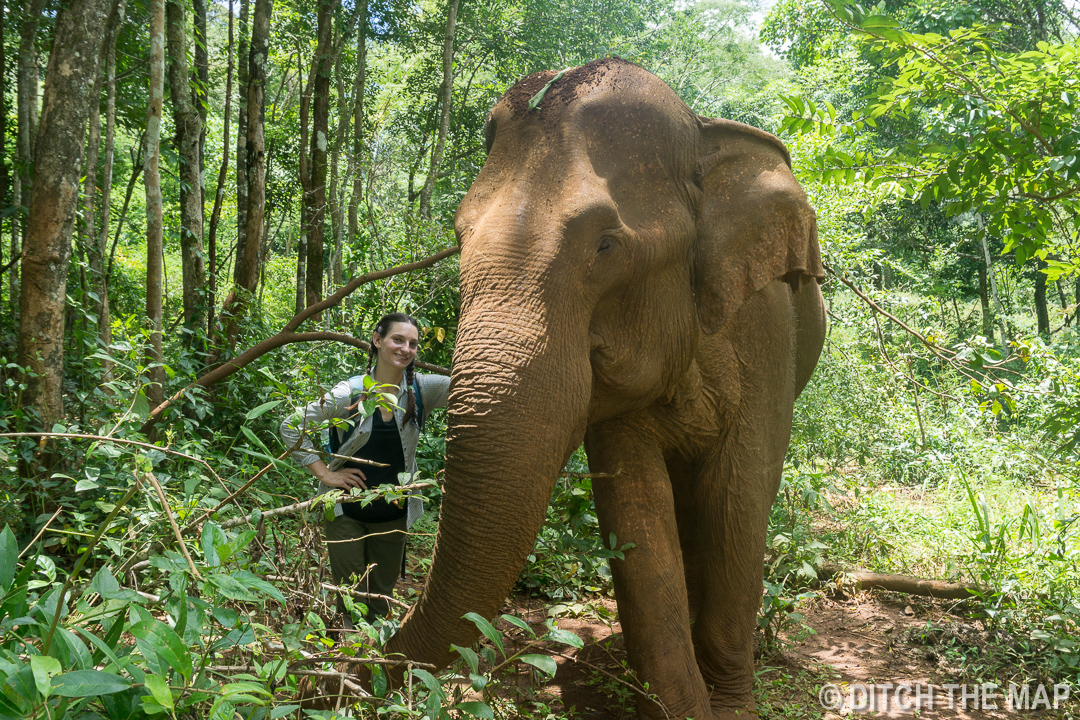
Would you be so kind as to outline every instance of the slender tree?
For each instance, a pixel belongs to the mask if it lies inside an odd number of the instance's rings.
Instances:
[[[246,312],[250,298],[257,291],[265,209],[266,185],[265,129],[265,86],[269,53],[270,20],[272,11],[272,0],[256,0],[253,14],[248,65],[247,113],[246,164],[247,207],[243,256],[238,241],[233,290],[221,312],[228,315],[226,334],[229,346],[233,346],[239,331],[238,319]]]
[[[352,176],[352,192],[348,207],[349,236],[354,243],[359,234],[358,209],[362,199],[363,183],[364,133],[364,98],[366,79],[366,52],[368,1],[359,0],[358,5],[359,19],[356,42],[356,69],[353,86],[353,105],[352,116],[353,124],[351,168]]]
[[[439,101],[441,109],[438,136],[431,157],[428,175],[420,194],[420,217],[425,220],[430,219],[430,204],[435,182],[445,148],[452,105],[453,75],[453,50],[458,0],[448,0],[447,19],[445,27],[443,53],[443,79],[440,91]]]
[[[204,199],[206,194],[205,179],[205,156],[207,108],[207,95],[209,84],[209,64],[207,30],[207,0],[193,0],[194,30],[194,57],[192,101],[200,117],[199,161],[200,177],[200,196]]]
[[[102,269],[99,284],[95,286],[99,299],[98,333],[101,345],[107,348],[112,343],[111,318],[108,291],[107,273],[104,263],[109,233],[111,209],[111,195],[115,149],[116,91],[116,43],[126,10],[126,0],[119,0],[111,14],[106,38],[104,71],[106,95],[105,148],[102,168],[101,215],[97,236],[94,242],[96,254],[102,259]],[[103,365],[103,381],[111,379],[111,364],[107,360]]]
[[[147,261],[146,280],[146,315],[151,329],[151,341],[147,357],[149,384],[147,395],[154,407],[163,401],[164,380],[162,347],[163,218],[162,197],[160,183],[160,129],[163,107],[165,60],[165,0],[150,0],[150,31],[149,102],[147,126],[147,146],[144,162],[144,185],[145,189]]]
[[[7,113],[6,92],[7,88],[6,75],[7,64],[4,37],[6,4],[4,0],[0,0],[0,208],[6,208],[8,201],[8,190],[10,179],[8,167],[7,140]],[[3,224],[0,220],[0,265],[3,265]],[[0,284],[0,301],[2,301],[2,284]]]
[[[84,157],[84,135],[91,104],[98,99],[92,95],[109,8],[107,0],[74,0],[58,15],[44,88],[41,121],[35,144],[34,159],[35,172],[31,193],[22,268],[18,346],[19,364],[27,369],[24,401],[36,409],[42,426],[49,429],[64,418],[62,390],[66,287],[72,235],[78,202],[79,176]]]
[[[166,40],[170,60],[168,68],[172,113],[176,135],[175,140],[179,165],[180,233],[183,315],[185,342],[189,342],[206,325],[205,304],[206,274],[203,241],[203,207],[201,162],[202,120],[200,111],[192,101],[187,56],[186,9],[183,0],[167,2],[167,23]]]
[[[20,206],[30,193],[32,174],[32,156],[38,121],[38,62],[36,46],[36,35],[40,17],[44,8],[44,0],[24,0],[21,7],[22,13],[17,64],[17,130],[15,178],[13,190],[13,205]],[[20,221],[12,224],[11,245],[11,258],[15,258],[20,252],[21,239],[26,235],[26,218],[22,216]],[[17,303],[18,289],[18,271],[13,270],[9,275],[10,298],[14,310]]]
[[[333,16],[338,0],[320,0],[317,22],[317,46],[312,62],[314,81],[310,89],[312,96],[312,126],[310,144],[309,191],[304,195],[307,206],[307,221],[306,304],[310,305],[320,301],[323,293],[324,253],[324,225],[325,221],[330,93],[330,85],[333,66]]]
[[[341,152],[348,129],[349,114],[348,109],[348,99],[342,78],[341,65],[342,55],[337,55],[333,77],[336,85],[338,105],[338,122],[330,155],[330,181],[327,199],[331,220],[331,229],[333,240],[333,247],[330,272],[331,284],[335,287],[342,285],[343,224],[342,199],[340,195],[341,182],[340,173]]]
[[[247,151],[249,72],[250,9],[249,0],[240,0],[237,77],[239,94],[237,112],[236,184],[237,228],[233,278],[234,286],[240,283],[240,267],[243,263],[244,247],[246,240],[248,194]]]
[[[219,169],[214,202],[207,235],[208,266],[208,294],[207,303],[211,325],[207,329],[208,335],[212,334],[213,328],[218,267],[217,262],[217,230],[223,204],[225,182],[227,178],[229,159],[230,138],[229,136],[234,62],[234,15],[230,8],[228,24],[228,55],[226,77],[225,104],[223,115],[222,161]]]

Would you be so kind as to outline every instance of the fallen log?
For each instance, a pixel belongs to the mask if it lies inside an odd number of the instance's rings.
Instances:
[[[982,595],[976,586],[886,573],[878,573],[855,569],[847,569],[833,563],[824,563],[818,571],[818,579],[823,582],[841,576],[853,583],[857,589],[869,589],[878,588],[891,591],[943,599],[966,599]]]

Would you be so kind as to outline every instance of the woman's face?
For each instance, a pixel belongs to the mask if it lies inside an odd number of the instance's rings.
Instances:
[[[372,343],[378,349],[377,358],[379,363],[385,363],[403,371],[414,359],[418,349],[418,331],[415,326],[407,322],[392,323],[385,336],[373,335]]]

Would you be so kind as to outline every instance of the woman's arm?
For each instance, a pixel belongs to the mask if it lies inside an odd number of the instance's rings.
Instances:
[[[347,417],[351,388],[350,382],[346,380],[336,385],[318,400],[308,404],[303,411],[295,412],[282,422],[279,430],[286,447],[292,451],[292,456],[303,468],[321,461],[311,437],[312,433],[320,432],[330,419]]]
[[[446,407],[450,380],[448,376],[429,374],[418,374],[417,377],[423,397],[425,415],[431,409]]]

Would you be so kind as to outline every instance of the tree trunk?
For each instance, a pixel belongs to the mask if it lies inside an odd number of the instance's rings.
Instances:
[[[342,80],[340,54],[337,59],[335,76],[338,98],[338,121],[330,163],[330,186],[328,199],[334,245],[331,264],[331,283],[335,288],[341,286],[343,279],[342,265],[343,247],[343,217],[340,193],[340,156],[348,126],[347,98]]]
[[[146,315],[151,329],[151,342],[147,357],[147,365],[158,365],[148,370],[150,384],[146,393],[153,407],[163,402],[164,373],[162,366],[162,288],[163,268],[163,215],[159,168],[160,154],[160,127],[162,118],[165,63],[165,0],[150,0],[149,105],[147,127],[147,148],[145,157],[144,182],[146,201],[147,270],[146,275]]]
[[[296,282],[295,305],[295,312],[300,313],[306,306],[306,295],[305,291],[306,275],[307,244],[306,223],[306,212],[301,203],[301,232],[297,247],[297,263]]]
[[[1008,356],[1008,335],[1004,319],[1004,313],[997,290],[995,277],[982,215],[981,213],[976,213],[977,222],[987,277],[991,296],[994,301],[1001,336],[1001,347],[1002,359]]]
[[[437,140],[432,153],[428,176],[420,194],[420,217],[424,220],[430,220],[430,203],[438,171],[444,151],[452,106],[453,74],[453,44],[458,4],[458,0],[449,0],[444,38],[443,59],[443,80],[440,92],[441,115]]]
[[[239,63],[241,68],[246,65],[247,89],[244,94],[247,100],[246,121],[246,135],[242,150],[244,154],[246,210],[242,236],[238,236],[233,278],[233,289],[223,304],[222,315],[226,317],[226,340],[230,348],[234,346],[239,332],[239,320],[247,311],[252,296],[258,289],[260,256],[265,208],[266,159],[265,154],[265,86],[268,58],[269,37],[272,0],[256,0],[253,16],[248,58],[246,64],[242,57]]]
[[[97,178],[101,138],[100,100],[102,83],[102,75],[99,71],[95,78],[91,96],[89,124],[86,153],[82,216],[82,222],[79,229],[82,247],[87,256],[90,273],[89,281],[97,300],[90,299],[90,307],[94,308],[96,314],[100,319],[102,299],[100,291],[104,269],[104,257],[103,250],[96,241],[97,236],[95,215],[96,207]],[[106,52],[103,44],[103,54]]]
[[[105,265],[105,255],[108,243],[111,209],[111,195],[115,149],[116,85],[116,43],[126,10],[126,0],[119,0],[110,17],[106,38],[105,59],[106,107],[105,152],[102,169],[101,214],[100,227],[94,243],[102,262],[101,274],[95,290],[99,295],[98,333],[101,346],[107,349],[111,343],[111,317],[108,293],[107,271]],[[112,362],[102,361],[102,384],[112,379]]]
[[[247,232],[247,206],[248,202],[247,151],[249,63],[249,0],[240,0],[238,52],[237,57],[237,76],[239,93],[238,104],[236,175],[237,189],[236,193],[237,227],[236,252],[234,262],[234,284],[238,284],[237,269],[242,263]]]
[[[1047,277],[1043,270],[1047,267],[1047,263],[1041,259],[1036,262],[1034,273],[1034,304],[1037,318],[1038,332],[1045,340],[1049,340],[1050,334],[1050,325],[1047,301]]]
[[[199,157],[200,197],[204,199],[206,194],[205,179],[205,154],[207,109],[206,105],[209,80],[208,43],[207,34],[207,9],[206,0],[193,0],[194,28],[195,37],[193,78],[195,85],[192,94],[192,100],[200,119]],[[212,306],[207,313],[212,315]],[[229,8],[231,18],[231,4]]]
[[[38,62],[35,40],[38,22],[44,8],[44,0],[24,0],[22,7],[22,17],[17,65],[17,124],[14,204],[19,205],[31,195],[32,166],[32,152],[37,131],[38,111]],[[11,241],[11,256],[13,260],[19,253],[22,239],[27,235],[27,218],[20,214],[18,221],[13,223]],[[10,299],[14,310],[19,296],[18,285],[19,272],[16,265],[9,276]]]
[[[71,251],[71,238],[78,200],[80,169],[83,163],[85,130],[91,103],[98,101],[92,95],[108,13],[108,0],[73,0],[58,16],[44,89],[41,125],[36,139],[34,157],[35,176],[31,192],[25,251],[23,258],[18,347],[19,364],[28,369],[24,401],[37,410],[41,426],[48,429],[64,419],[62,390],[63,369],[64,315],[68,267]]]
[[[167,45],[171,61],[168,66],[173,122],[176,134],[175,141],[179,165],[180,229],[184,339],[185,345],[189,345],[205,325],[205,300],[206,274],[203,241],[203,208],[200,146],[202,135],[201,114],[192,101],[187,59],[186,8],[184,2],[167,2]]]
[[[228,54],[225,97],[222,159],[215,191],[215,199],[208,231],[208,297],[207,301],[209,324],[207,328],[208,337],[213,335],[214,312],[216,308],[217,269],[217,249],[216,236],[224,195],[224,187],[228,171],[230,139],[229,134],[232,93],[234,46],[234,14],[230,7],[228,26]]]
[[[248,101],[246,150],[247,192],[247,211],[245,249],[243,265],[239,272],[239,286],[250,293],[257,290],[266,198],[265,117],[265,87],[267,68],[272,0],[256,0],[252,25],[247,97]]]
[[[366,75],[366,41],[368,4],[367,0],[359,0],[358,6],[359,20],[357,32],[356,61],[357,65],[353,88],[354,104],[353,110],[352,167],[352,193],[348,208],[349,235],[352,242],[357,242],[359,231],[358,214],[363,195],[364,139],[363,125],[364,121],[364,98]]]
[[[333,67],[332,50],[333,13],[337,4],[337,0],[320,0],[317,22],[317,46],[313,60],[314,82],[310,90],[313,94],[312,107],[312,130],[310,150],[310,191],[305,194],[309,222],[307,228],[306,302],[310,305],[321,301],[323,292],[324,252],[324,224],[325,220],[330,80]]]
[[[0,0],[0,209],[6,210],[8,206],[8,190],[10,179],[7,162],[7,112],[6,93],[7,89],[6,74],[6,51],[4,42],[6,3]],[[0,219],[0,265],[3,265],[3,223]],[[2,305],[2,299],[3,287],[0,283],[0,305]]]
[[[987,277],[986,266],[980,262],[978,266],[979,291],[981,308],[982,326],[982,331],[984,336],[991,344],[995,341],[994,337],[993,320],[991,313],[988,281]]]

